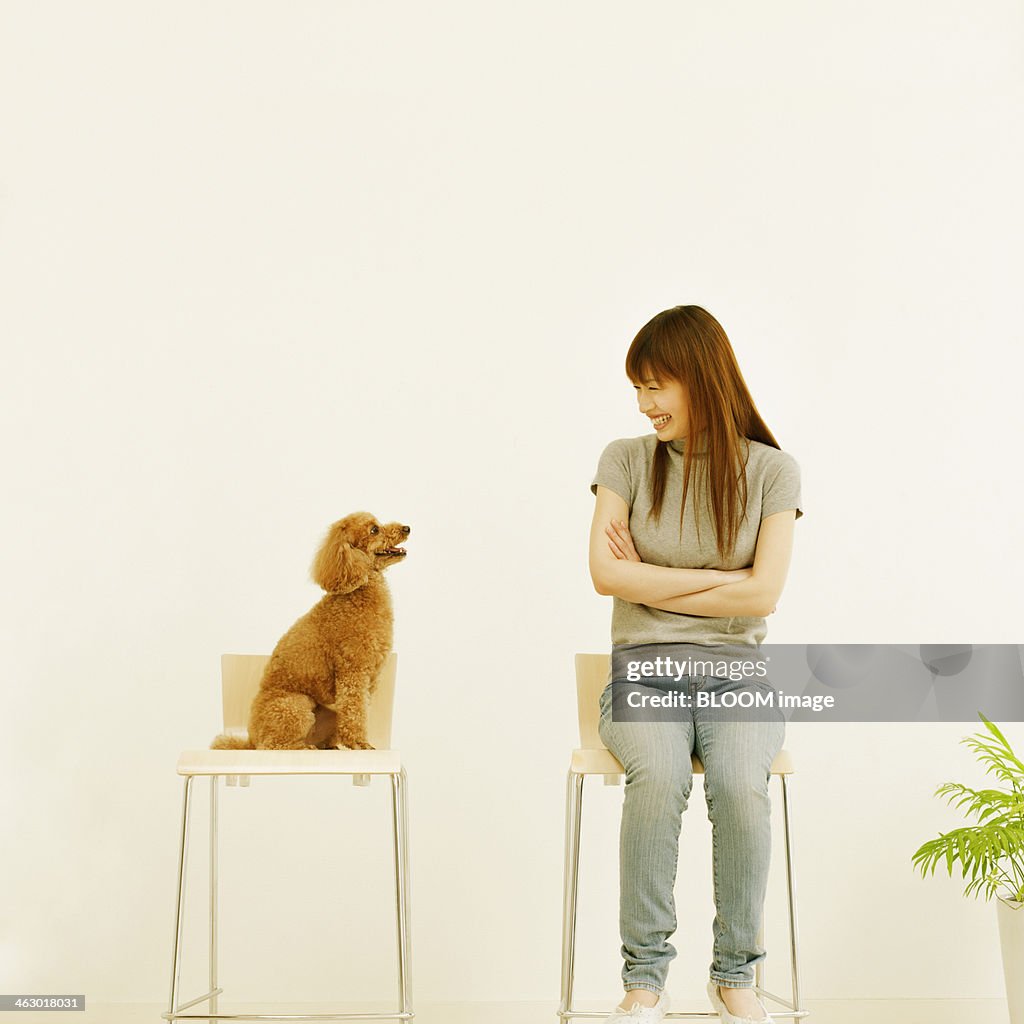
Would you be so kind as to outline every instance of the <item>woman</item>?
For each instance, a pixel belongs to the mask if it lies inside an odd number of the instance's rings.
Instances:
[[[683,643],[718,652],[755,650],[766,635],[765,616],[773,612],[788,573],[795,519],[801,516],[799,468],[793,457],[782,451],[754,406],[724,329],[704,308],[690,305],[662,311],[640,330],[628,350],[625,369],[637,393],[639,411],[651,421],[653,434],[613,441],[603,453],[591,488],[597,498],[590,540],[590,571],[597,592],[613,596],[612,644]],[[758,941],[770,855],[770,765],[784,742],[784,720],[724,721],[694,707],[677,721],[631,722],[613,720],[610,681],[601,696],[600,737],[624,766],[626,779],[620,837],[620,920],[625,998],[608,1019],[633,1023],[661,1021],[669,1005],[664,983],[675,948],[667,941],[677,927],[673,895],[681,820],[692,785],[691,751],[705,767],[705,793],[712,826],[715,917],[708,995],[723,1021],[764,1021],[768,1016],[753,991],[755,965],[766,956]],[[727,688],[725,678],[695,675],[680,680],[693,691]]]

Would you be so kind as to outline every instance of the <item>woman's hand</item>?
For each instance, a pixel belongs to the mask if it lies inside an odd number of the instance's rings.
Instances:
[[[627,524],[620,520],[614,520],[605,528],[609,539],[609,546],[617,559],[638,562],[642,561],[635,549]]]

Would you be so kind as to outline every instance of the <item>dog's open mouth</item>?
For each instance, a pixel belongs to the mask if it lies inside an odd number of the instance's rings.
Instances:
[[[405,556],[407,553],[405,549],[398,547],[400,548],[388,548],[375,553],[379,556]]]

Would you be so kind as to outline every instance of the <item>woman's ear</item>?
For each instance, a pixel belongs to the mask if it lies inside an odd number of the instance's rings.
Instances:
[[[351,545],[344,528],[336,524],[330,531],[322,546],[315,557],[311,570],[312,579],[327,593],[348,593],[364,585],[367,581],[374,564],[372,557],[362,550]]]

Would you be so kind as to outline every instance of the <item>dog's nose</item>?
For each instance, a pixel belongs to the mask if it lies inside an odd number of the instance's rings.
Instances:
[[[406,525],[407,526],[402,526],[401,531],[403,534],[408,535],[410,532],[410,527]]]

